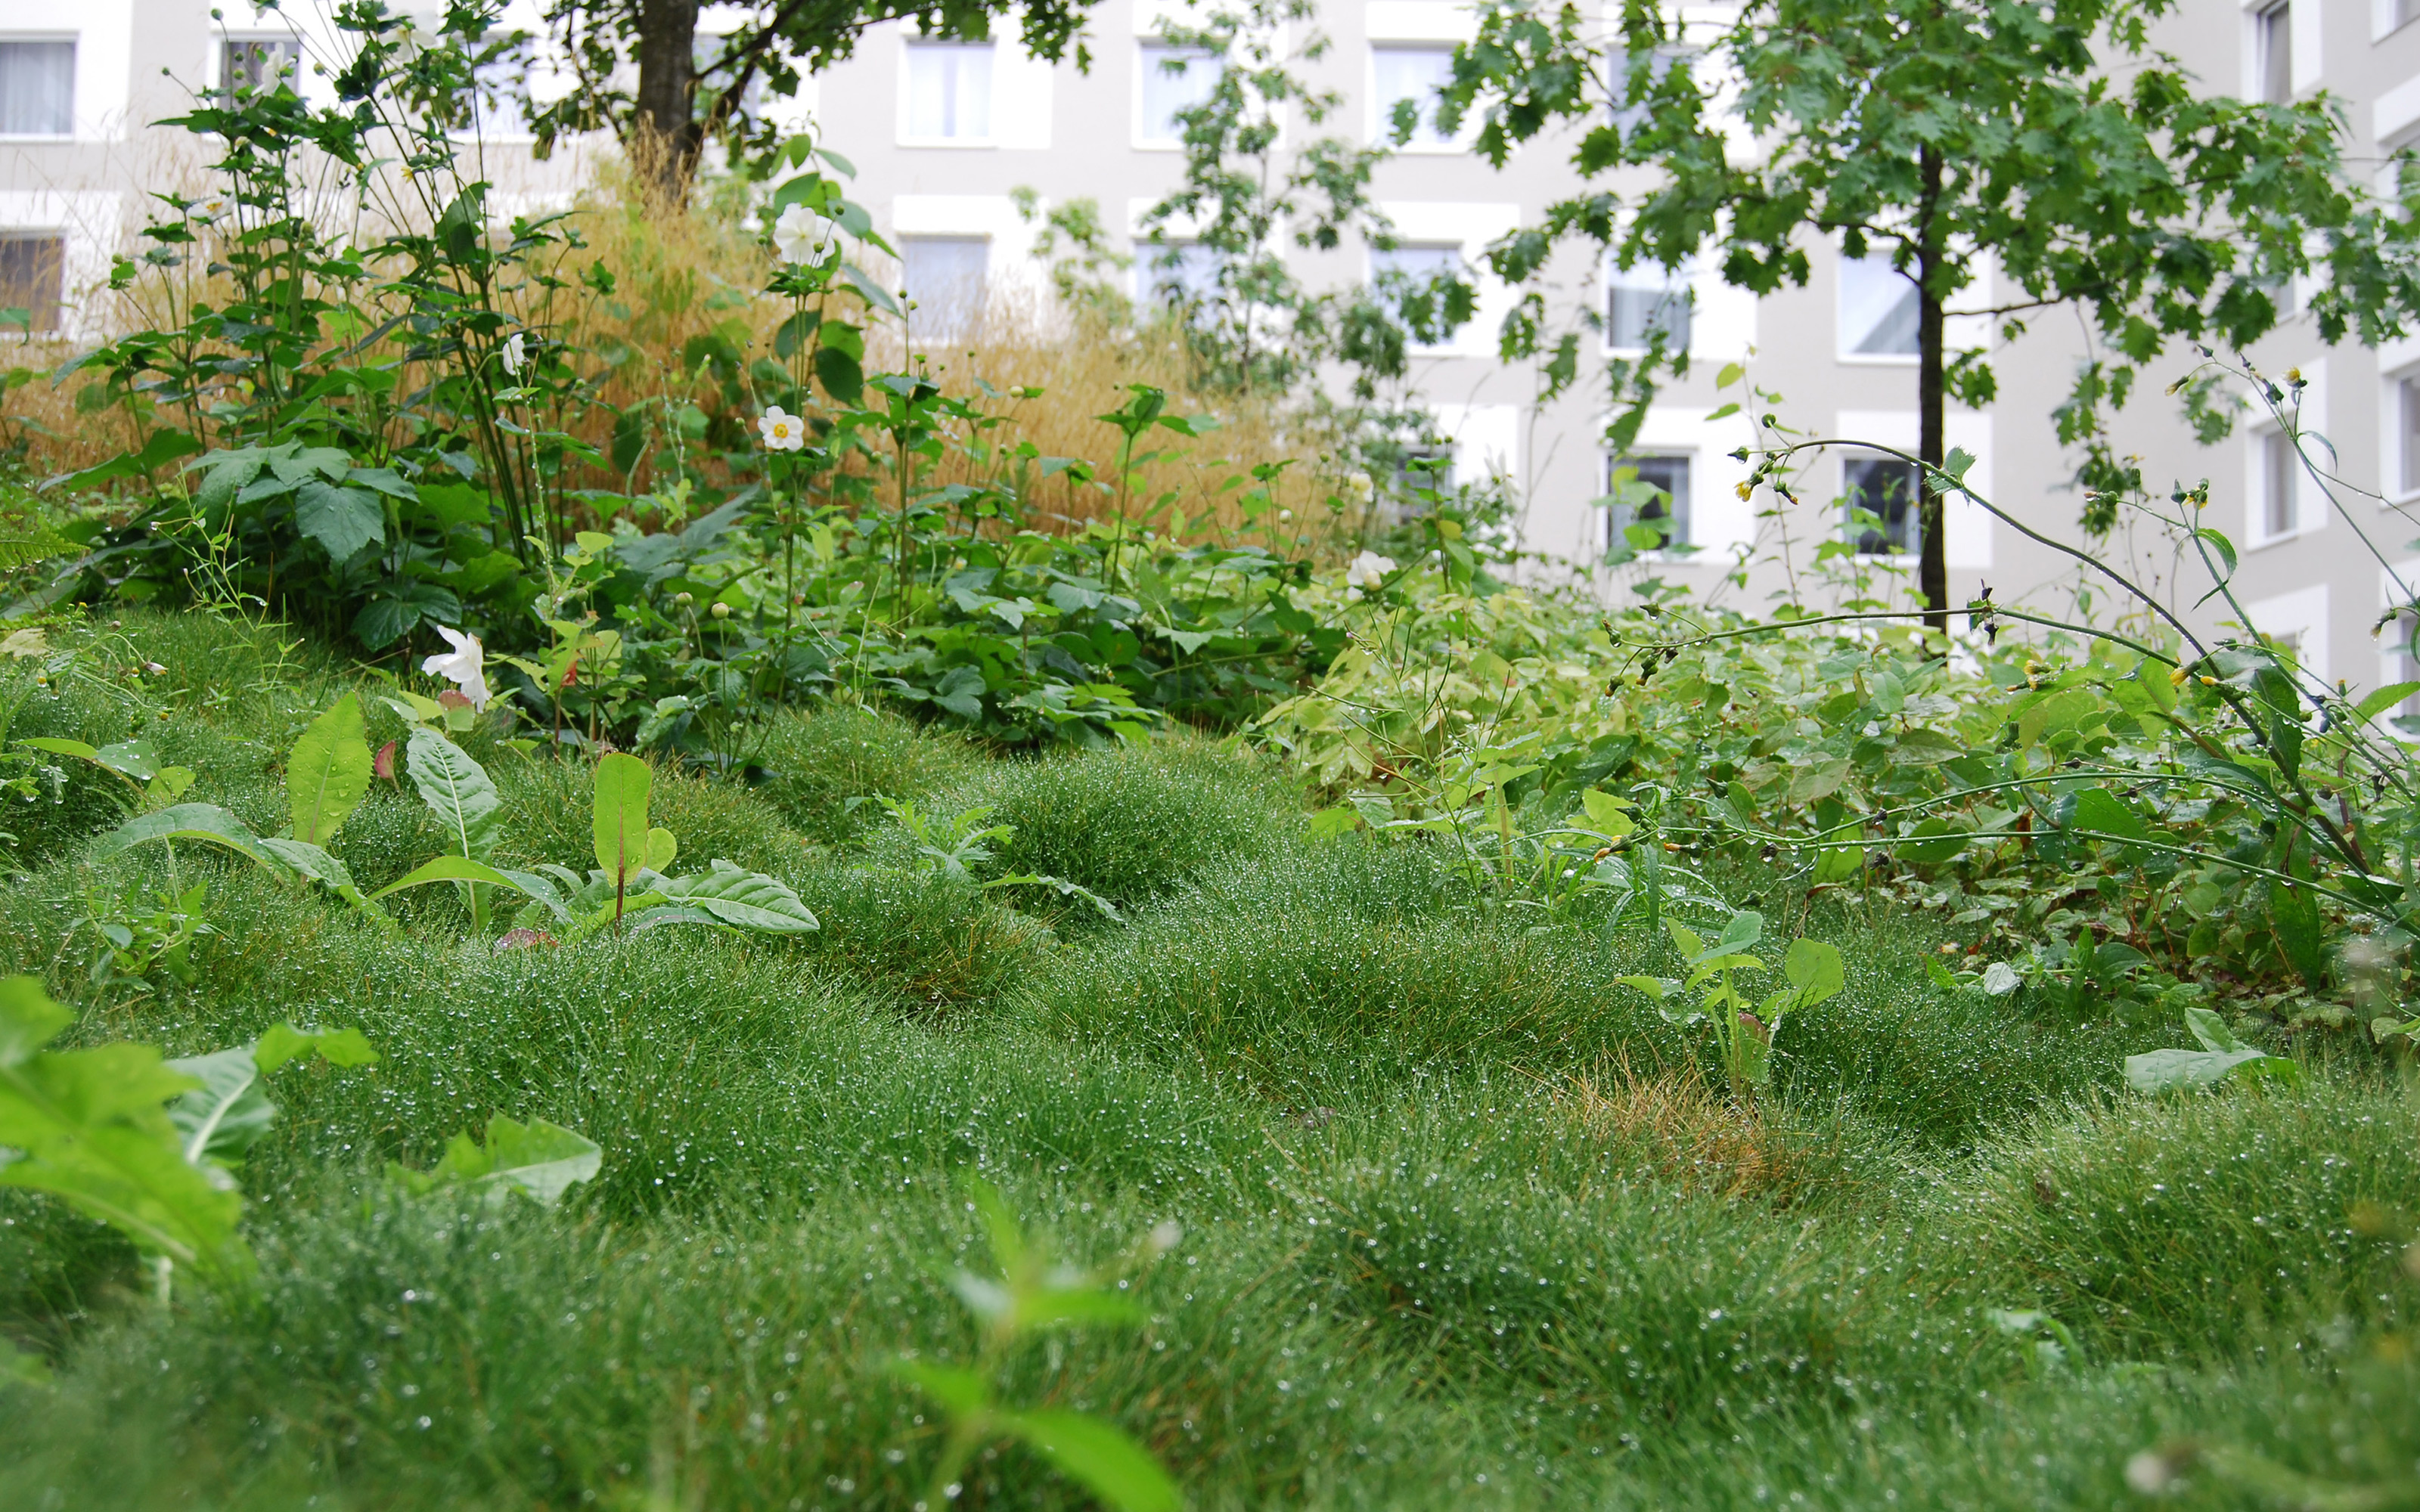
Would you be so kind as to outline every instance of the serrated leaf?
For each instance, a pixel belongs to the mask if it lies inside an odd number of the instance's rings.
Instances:
[[[287,788],[294,839],[323,847],[366,795],[373,773],[373,759],[366,741],[364,713],[356,696],[349,691],[312,723],[296,742],[287,761]]]
[[[454,1135],[440,1165],[424,1174],[392,1164],[388,1173],[412,1190],[425,1193],[455,1184],[489,1191],[498,1201],[516,1190],[549,1207],[556,1205],[570,1186],[593,1179],[601,1167],[601,1146],[573,1131],[539,1119],[525,1125],[499,1114],[489,1120],[484,1146],[463,1134]]]
[[[261,841],[236,816],[214,805],[184,804],[133,818],[94,842],[96,855],[105,856],[151,841],[194,840],[230,849],[282,875],[288,872],[286,863],[265,847]]]
[[[375,492],[315,480],[301,484],[295,491],[295,526],[301,533],[321,545],[333,562],[342,565],[364,549],[384,541],[384,508]]]
[[[702,911],[723,924],[770,933],[803,933],[819,928],[817,919],[787,884],[763,874],[746,871],[724,859],[715,858],[708,872],[658,881],[654,888],[674,904]]]
[[[501,802],[492,782],[483,767],[438,731],[422,725],[411,730],[407,748],[411,778],[427,805],[436,813],[457,855],[473,858],[490,856],[498,839]]]
[[[146,1252],[199,1268],[218,1281],[236,1281],[250,1273],[252,1257],[235,1230],[242,1201],[224,1174],[189,1164],[163,1104],[198,1087],[195,1079],[173,1070],[149,1045],[119,1043],[61,1053],[41,1049],[73,1016],[48,998],[36,978],[17,977],[0,982],[0,1144],[16,1153],[0,1170],[0,1184],[47,1193],[121,1231]]]

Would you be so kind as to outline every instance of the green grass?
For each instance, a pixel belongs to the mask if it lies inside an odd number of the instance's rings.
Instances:
[[[1849,989],[1783,1029],[1776,1088],[1745,1107],[1712,1086],[1708,1047],[1617,979],[1673,964],[1647,933],[1492,907],[1416,841],[1312,841],[1286,784],[1245,757],[1182,739],[1121,752],[1000,761],[888,716],[833,709],[773,721],[752,785],[659,774],[655,812],[694,863],[721,855],[791,881],[824,926],[794,941],[665,930],[497,955],[443,887],[402,905],[395,933],[226,856],[178,850],[176,876],[211,890],[196,983],[96,986],[81,925],[89,903],[167,885],[164,850],[95,861],[85,837],[116,821],[116,798],[80,772],[24,825],[0,910],[0,966],[37,973],[81,1014],[74,1043],[141,1038],[181,1055],[238,1042],[279,1019],[362,1028],[383,1057],[373,1069],[281,1072],[279,1119],[242,1167],[261,1290],[224,1299],[188,1283],[163,1311],[122,1241],[38,1196],[0,1191],[0,1332],[55,1363],[53,1388],[0,1387],[0,1505],[37,1507],[907,1507],[920,1491],[942,1421],[886,1364],[969,1359],[977,1335],[948,1278],[984,1252],[963,1181],[979,1171],[1066,1255],[1097,1260],[1172,1218],[1185,1239],[1133,1283],[1147,1326],[1073,1329],[1011,1358],[1009,1399],[1099,1413],[1150,1447],[1200,1506],[2045,1507],[2129,1505],[2128,1463],[2155,1451],[2183,1507],[2321,1504],[2326,1488],[2408,1488],[2420,1443],[2408,1246],[2420,1226],[2420,1103],[2377,1066],[2312,1064],[2310,1086],[2149,1101],[2118,1090],[2118,1058],[2179,1033],[2035,1021],[2007,1002],[1935,989],[1916,963],[1940,941],[1925,920],[1819,908],[1813,929],[1849,957]],[[100,741],[143,730],[202,774],[196,794],[273,826],[282,750],[348,677],[304,650],[191,617],[126,621],[127,645],[171,672],[69,678],[55,694],[8,671],[18,725]],[[602,1171],[558,1210],[406,1196],[382,1173],[500,1114],[568,1124],[603,1146]],[[1016,825],[995,867],[1061,875],[1117,902],[1127,923],[937,875],[868,796]],[[488,743],[515,857],[586,865],[588,770]],[[394,875],[441,848],[415,797],[380,788],[336,844],[363,876]],[[1021,1448],[980,1458],[959,1504],[982,1508],[1091,1504]],[[2075,1346],[2055,1361],[1994,1318],[2045,1310]]]

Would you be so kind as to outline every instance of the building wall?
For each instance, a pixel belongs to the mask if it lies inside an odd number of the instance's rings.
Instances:
[[[1180,154],[1143,136],[1143,45],[1160,35],[1167,0],[1106,0],[1093,14],[1091,71],[1029,59],[1003,35],[991,58],[986,131],[949,141],[910,116],[908,29],[886,24],[781,110],[858,165],[857,192],[891,236],[982,241],[992,290],[1031,308],[1044,285],[1011,191],[1027,186],[1049,203],[1089,196],[1129,240],[1145,211],[1181,180]],[[2420,378],[2420,334],[2372,350],[2324,347],[2301,312],[2249,355],[2271,374],[2297,365],[2309,380],[2302,418],[2345,481],[2336,508],[2304,477],[2289,528],[2272,536],[2262,526],[2260,424],[2211,448],[2197,444],[2158,392],[2193,364],[2181,350],[2156,363],[2115,429],[2155,486],[2211,479],[2210,517],[2242,548],[2237,599],[2259,630],[2295,636],[2314,669],[2364,685],[2402,675],[2368,632],[2383,607],[2410,596],[2420,532],[2377,496],[2406,502],[2401,377]],[[1697,270],[1689,372],[1667,385],[1634,451],[1689,459],[1691,556],[1665,553],[1606,575],[1609,596],[1647,575],[1686,583],[1753,612],[1787,591],[1820,603],[1827,591],[1759,564],[1744,589],[1722,583],[1737,555],[1768,556],[1779,529],[1803,545],[1836,531],[1848,452],[1813,459],[1793,509],[1735,493],[1746,469],[1726,454],[1756,440],[1746,414],[1714,418],[1741,390],[1716,391],[1716,375],[1734,363],[1779,401],[1752,405],[1804,433],[1913,447],[1916,425],[1914,358],[1845,353],[1843,305],[1864,286],[1831,249],[1813,245],[1809,284],[1756,301]],[[0,0],[0,39],[75,38],[74,129],[56,139],[0,139],[0,233],[54,230],[65,237],[69,287],[95,282],[146,212],[142,191],[198,176],[198,158],[182,133],[145,128],[217,84],[224,39],[301,29],[317,49],[310,7],[268,14],[235,3],[216,23],[206,0]],[[1604,397],[1590,386],[1539,406],[1535,374],[1494,360],[1492,329],[1511,296],[1482,284],[1481,320],[1450,345],[1417,355],[1415,382],[1457,444],[1460,472],[1502,471],[1524,502],[1528,544],[1571,561],[1595,561],[1606,544]],[[2050,316],[2012,344],[1992,340],[2001,397],[1985,411],[1952,410],[1948,440],[1980,459],[1969,478],[2006,511],[2046,537],[2074,542],[2081,501],[2050,417],[2085,349],[2072,318]],[[2348,159],[2369,166],[2420,137],[2420,25],[2396,23],[2411,0],[2289,0],[2288,87],[2299,99],[2323,88],[2348,107]],[[1373,193],[1406,242],[1458,246],[1466,259],[1571,188],[1567,139],[1528,146],[1499,173],[1458,143],[1413,146],[1378,168]],[[1450,0],[1330,0],[1319,21],[1332,46],[1310,75],[1349,100],[1325,130],[1379,137],[1378,69],[1385,50],[1450,45],[1469,36],[1470,12]],[[1970,505],[1953,502],[1947,544],[1957,601],[1991,585],[1997,599],[2068,608],[2085,584],[2074,562]],[[2264,86],[2262,0],[2184,0],[2155,39],[2213,87],[2253,94]],[[2202,585],[2167,542],[2136,532],[2125,565],[2205,629],[2233,612],[2224,602],[2192,609]],[[1565,314],[1606,301],[1606,273],[1575,254],[1550,268],[1546,285]],[[567,193],[582,170],[576,153],[545,166],[496,164],[509,194],[534,200]],[[1367,278],[1370,250],[1354,245],[1296,259],[1314,286]],[[1684,20],[1718,25],[1726,8],[1690,5]],[[90,303],[65,323],[89,335],[101,307]],[[2101,589],[2091,598],[2104,615],[2120,604]]]

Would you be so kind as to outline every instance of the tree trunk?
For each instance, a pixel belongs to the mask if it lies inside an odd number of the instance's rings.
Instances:
[[[1919,493],[1919,587],[1925,600],[1927,626],[1947,635],[1949,624],[1943,498],[1933,487],[1933,471],[1946,462],[1945,316],[1936,278],[1943,258],[1932,209],[1940,193],[1943,167],[1938,150],[1928,147],[1919,156],[1924,186],[1918,224],[1919,334],[1918,400],[1920,415],[1917,455],[1925,467]]]
[[[632,139],[625,145],[670,210],[684,206],[699,144],[694,116],[694,49],[700,0],[638,0],[639,27],[635,52],[638,73]]]

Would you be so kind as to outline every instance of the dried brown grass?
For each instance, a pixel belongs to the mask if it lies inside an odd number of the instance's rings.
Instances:
[[[941,350],[908,353],[892,318],[873,316],[867,359],[869,372],[917,364],[948,390],[1003,418],[983,439],[995,455],[1027,442],[1042,455],[1092,461],[1099,482],[1060,473],[1029,503],[1044,529],[1113,516],[1120,506],[1110,481],[1120,436],[1099,417],[1125,402],[1131,384],[1150,384],[1169,393],[1169,411],[1209,423],[1200,439],[1150,432],[1125,510],[1163,529],[1181,519],[1187,539],[1246,537],[1282,550],[1326,551],[1344,545],[1357,522],[1336,512],[1343,481],[1308,414],[1272,396],[1227,393],[1199,380],[1182,339],[1165,328],[1078,324],[1045,301],[1013,290],[997,298],[969,338]],[[769,255],[746,222],[746,185],[709,186],[686,214],[671,211],[625,163],[602,160],[569,208],[579,244],[553,266],[551,289],[531,284],[505,293],[516,317],[586,354],[595,398],[550,420],[603,451],[621,409],[646,399],[691,403],[715,415],[731,406],[714,378],[690,370],[682,353],[692,338],[720,335],[742,350],[744,362],[773,354],[773,333],[792,313],[788,301],[763,293]],[[37,375],[8,393],[8,419],[32,423],[35,470],[67,473],[138,444],[150,417],[76,399],[96,380],[88,372],[60,385]],[[112,332],[174,327],[197,301],[225,300],[225,277],[201,272],[199,257],[179,270],[150,269],[125,291],[83,290],[98,319]],[[1256,464],[1291,461],[1276,486],[1276,507],[1249,531],[1238,504]],[[630,477],[592,467],[573,486],[644,491],[667,480],[644,462]],[[979,481],[986,461],[954,452],[922,476],[931,484]],[[24,345],[19,361],[38,374],[55,370],[76,348],[65,341]],[[180,160],[160,163],[158,181],[195,193],[195,166]],[[600,295],[582,280],[591,265],[612,272],[614,289]],[[352,289],[372,322],[384,317],[372,293]],[[868,271],[895,283],[897,272],[877,251]],[[833,298],[834,315],[862,315],[854,297]],[[731,419],[751,422],[757,401],[746,394]]]
[[[1549,1100],[1585,1140],[1616,1149],[1638,1175],[1695,1192],[1790,1207],[1835,1180],[1838,1165],[1815,1141],[1773,1120],[1761,1103],[1736,1102],[1714,1087],[1692,1066],[1641,1073],[1622,1060],[1588,1072],[1571,1072],[1546,1089]]]

